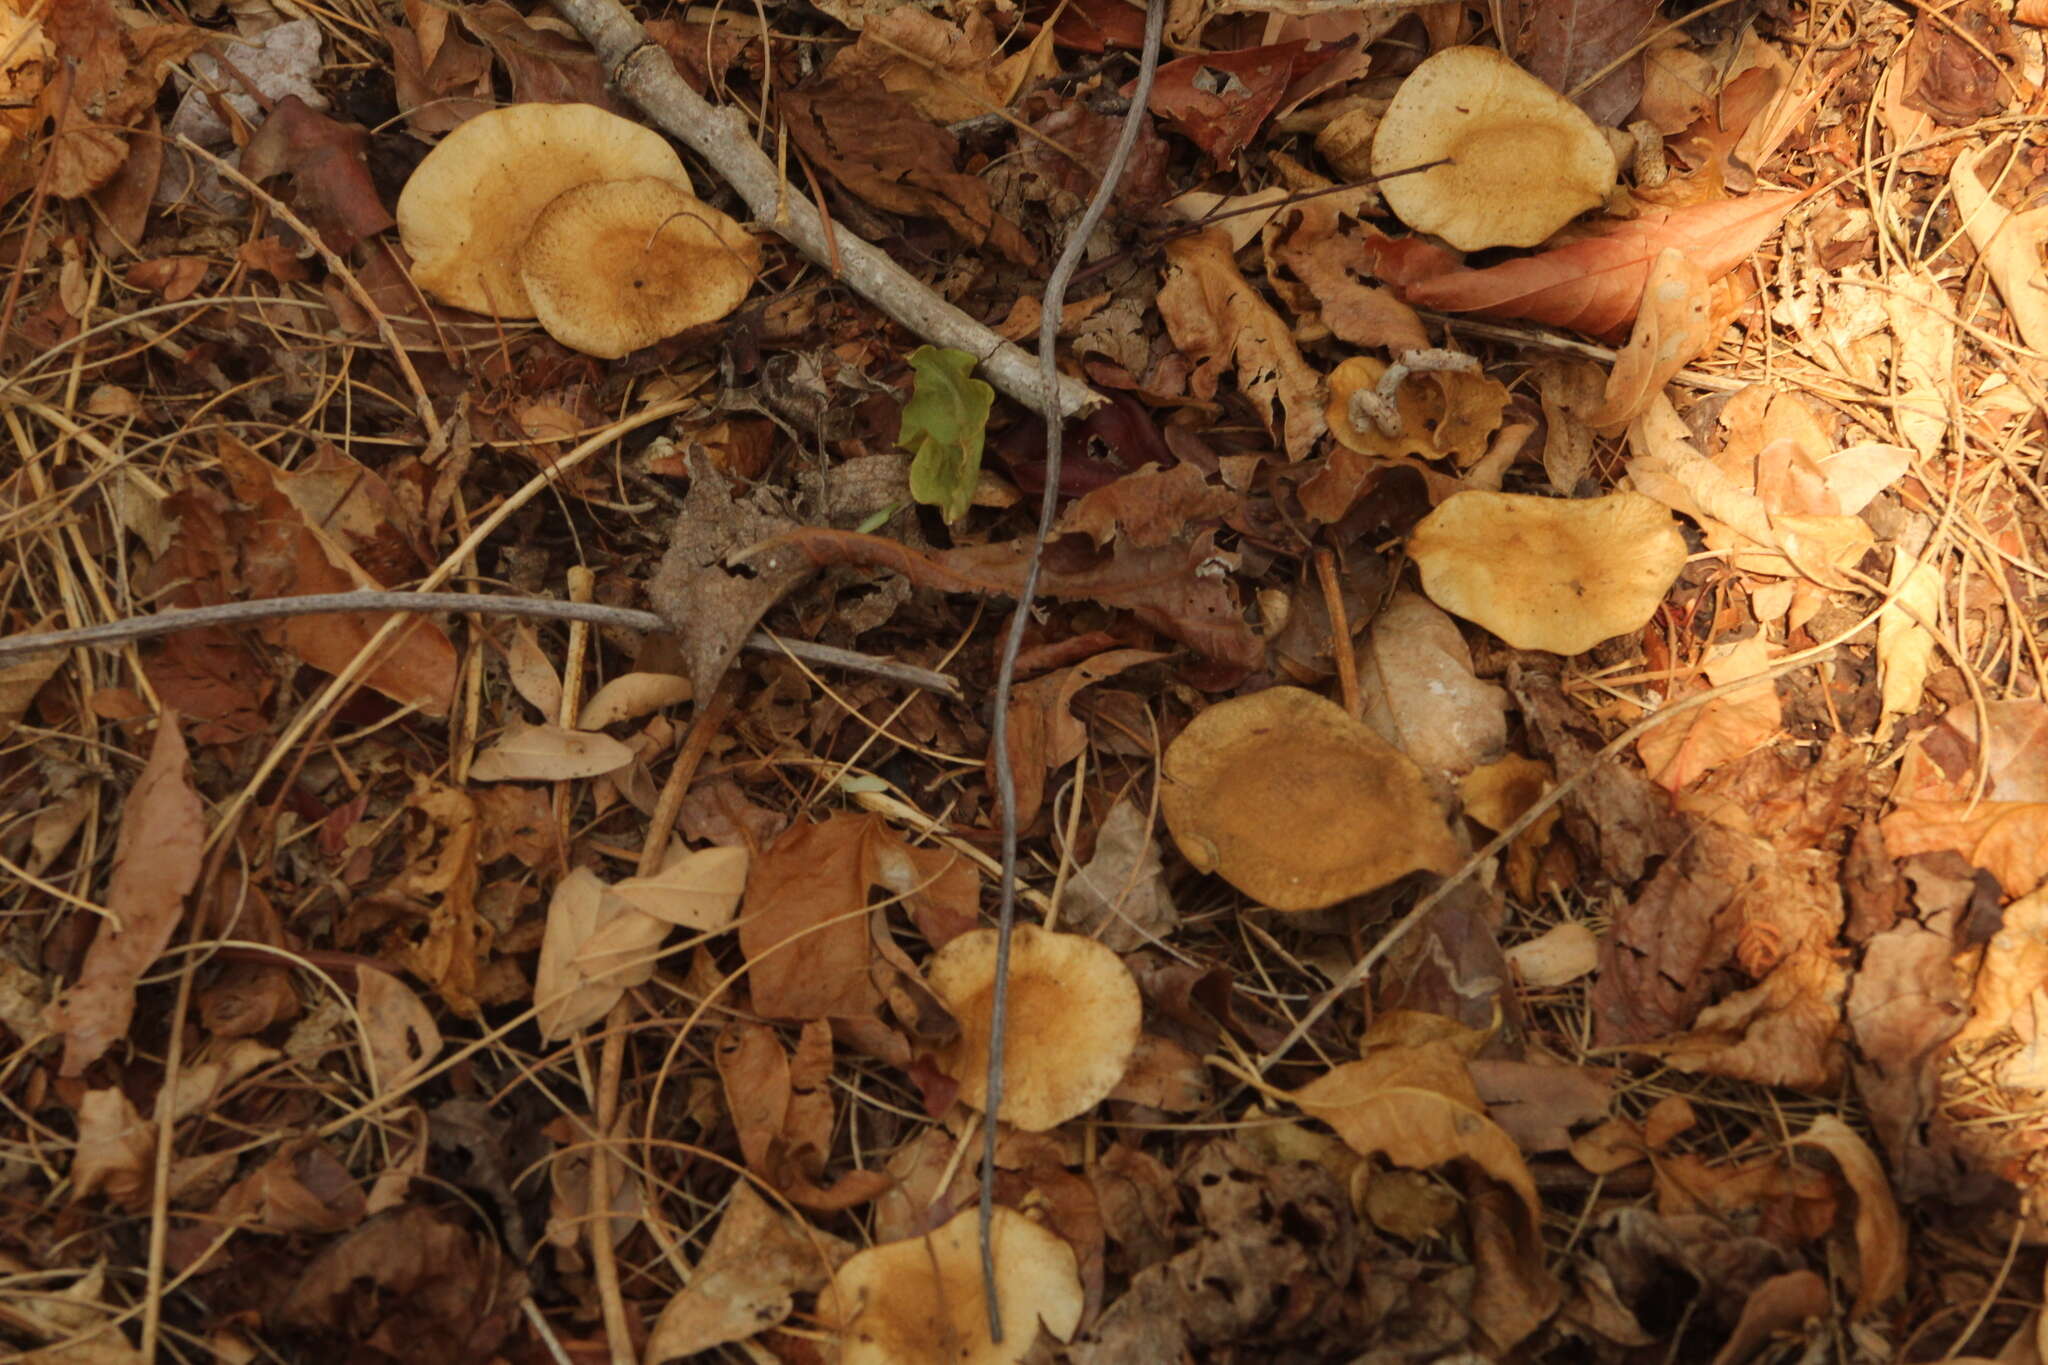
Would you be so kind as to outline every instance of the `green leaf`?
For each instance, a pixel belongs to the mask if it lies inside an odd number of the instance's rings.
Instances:
[[[966,514],[977,481],[994,390],[988,383],[970,377],[976,358],[968,352],[925,345],[908,357],[915,376],[911,396],[903,409],[899,445],[913,455],[909,479],[912,496],[920,502],[939,507],[949,524]]]

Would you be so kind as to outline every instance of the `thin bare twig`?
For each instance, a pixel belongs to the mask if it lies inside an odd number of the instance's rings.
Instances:
[[[668,56],[616,0],[550,0],[592,45],[615,87],[646,113],[655,124],[702,156],[741,197],[759,224],[787,240],[813,261],[832,270],[856,292],[914,334],[934,344],[975,354],[981,372],[993,386],[1023,404],[1039,403],[1040,384],[1031,355],[949,304],[875,245],[826,223],[816,204],[789,191],[774,162],[759,148],[738,111],[709,104],[682,80]],[[1084,414],[1105,401],[1078,379],[1056,378],[1056,408],[1062,418]]]
[[[202,627],[234,625],[313,614],[377,611],[470,613],[577,622],[649,633],[670,630],[670,624],[656,612],[545,598],[448,593],[369,590],[343,593],[312,594],[165,611],[77,629],[0,638],[0,665],[52,650],[92,646],[113,646]],[[834,647],[756,632],[748,637],[743,648],[762,654],[787,654],[816,665],[871,675],[961,699],[959,684],[950,675]]]
[[[1037,392],[1044,416],[1046,460],[1045,481],[1033,547],[998,667],[991,740],[1001,819],[1001,872],[994,988],[992,997],[979,1212],[979,1236],[985,1300],[992,1342],[1003,1340],[991,1234],[999,1118],[1003,1098],[1010,952],[1017,898],[1018,822],[1015,776],[1008,734],[1011,688],[1040,573],[1043,552],[1056,517],[1064,433],[1056,360],[1057,339],[1067,288],[1132,154],[1156,73],[1167,0],[1148,0],[1146,26],[1139,71],[1118,139],[1088,207],[1073,228],[1047,282],[1041,305]]]

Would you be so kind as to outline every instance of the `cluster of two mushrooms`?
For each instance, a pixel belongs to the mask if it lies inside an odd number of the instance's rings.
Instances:
[[[1196,870],[1217,874],[1263,905],[1286,911],[1319,909],[1383,888],[1413,871],[1448,871],[1458,855],[1442,810],[1424,774],[1408,756],[1334,702],[1300,688],[1274,687],[1209,706],[1169,746],[1162,765],[1161,810],[1177,845]],[[1579,501],[1468,490],[1451,496],[1417,526],[1407,543],[1427,597],[1444,610],[1474,623],[1516,648],[1572,655],[1647,625],[1687,562],[1687,546],[1672,513],[1635,491]]]
[[[504,319],[534,318],[560,343],[593,356],[615,358],[731,312],[744,299],[759,271],[759,244],[737,222],[697,199],[678,153],[659,133],[588,104],[512,105],[478,115],[453,130],[422,160],[399,197],[396,219],[416,284],[439,302]]]

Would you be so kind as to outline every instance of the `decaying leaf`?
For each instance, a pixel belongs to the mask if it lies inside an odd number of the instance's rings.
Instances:
[[[126,1035],[134,1013],[136,984],[168,945],[181,919],[185,897],[198,882],[205,831],[203,805],[188,772],[187,752],[175,711],[162,714],[148,760],[127,799],[117,839],[113,877],[105,896],[106,918],[100,922],[78,979],[58,1004],[55,1023],[65,1043],[61,1073],[75,1077]]]
[[[1291,461],[1304,458],[1325,429],[1320,378],[1302,357],[1286,324],[1237,270],[1228,235],[1213,229],[1169,242],[1165,249],[1169,267],[1158,296],[1158,307],[1176,346],[1196,364],[1189,385],[1198,398],[1212,398],[1225,368],[1235,368],[1241,389]]]
[[[470,769],[470,778],[482,782],[513,781],[569,781],[614,772],[633,761],[633,753],[626,745],[603,734],[580,730],[570,730],[551,724],[516,723],[506,734],[477,756]]]
[[[652,1330],[642,1358],[649,1365],[659,1365],[731,1342],[746,1340],[788,1318],[795,1294],[819,1291],[853,1250],[844,1240],[803,1224],[772,1207],[746,1180],[739,1180],[704,1254],[697,1262],[689,1284],[668,1301]]]

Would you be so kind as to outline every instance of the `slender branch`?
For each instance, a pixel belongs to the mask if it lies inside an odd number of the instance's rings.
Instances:
[[[375,611],[471,613],[581,622],[648,633],[670,630],[668,622],[656,612],[553,599],[442,592],[369,591],[313,594],[165,611],[94,626],[62,631],[0,637],[0,665],[48,651],[89,646],[113,646],[203,627],[235,625],[314,614]],[[843,649],[756,632],[748,637],[743,648],[762,654],[786,654],[813,664],[871,675],[961,699],[960,685],[951,675]]]
[[[1009,704],[1013,680],[1040,573],[1043,552],[1056,517],[1064,434],[1056,364],[1057,337],[1067,289],[1093,234],[1123,176],[1143,121],[1158,64],[1167,0],[1148,0],[1145,34],[1138,76],[1117,142],[1086,211],[1073,228],[1047,282],[1041,304],[1037,394],[1044,416],[1046,461],[1045,478],[1034,542],[998,668],[991,741],[1001,818],[1001,868],[997,950],[990,1024],[979,1212],[979,1235],[985,1297],[991,1340],[1001,1344],[1003,1335],[991,1233],[1000,1108],[1003,1100],[1010,954],[1016,907],[1019,833],[1015,774],[1009,741]]]
[[[616,0],[550,0],[592,45],[615,85],[660,127],[704,158],[740,196],[758,222],[843,279],[856,292],[914,334],[934,344],[971,352],[988,382],[1022,404],[1037,404],[1041,392],[1032,356],[946,302],[884,252],[859,237],[827,224],[815,204],[789,191],[773,161],[757,146],[738,112],[709,104],[682,80],[668,56]],[[1081,416],[1104,402],[1078,379],[1058,379],[1056,406],[1061,417]]]

